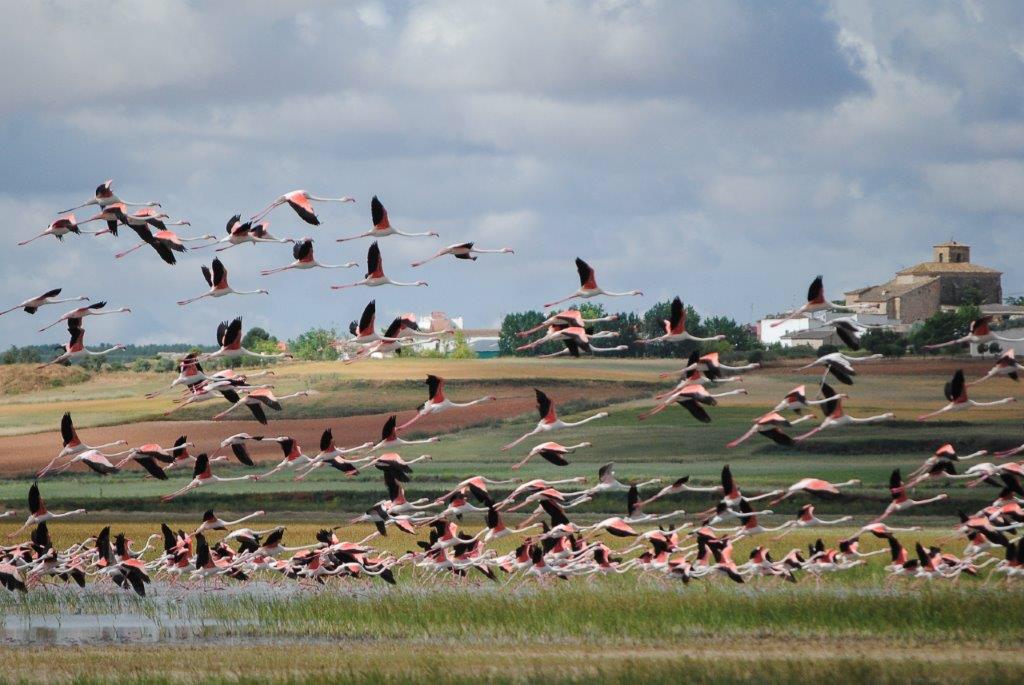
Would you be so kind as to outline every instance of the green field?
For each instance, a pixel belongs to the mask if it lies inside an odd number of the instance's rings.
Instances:
[[[213,682],[421,682],[425,679],[461,682],[821,682],[823,670],[840,682],[1006,682],[1024,667],[1024,597],[1019,580],[965,576],[955,581],[887,581],[885,554],[851,570],[816,580],[802,573],[796,586],[758,578],[741,587],[721,578],[682,583],[655,573],[552,581],[429,577],[421,570],[401,569],[394,588],[374,579],[332,580],[324,587],[301,588],[293,581],[221,588],[219,583],[158,584],[145,600],[103,584],[88,589],[36,588],[26,596],[0,595],[9,646],[0,647],[0,681],[173,682],[201,679]],[[651,394],[666,386],[656,375],[677,362],[574,362],[401,360],[371,365],[296,364],[279,369],[281,392],[312,386],[323,394],[285,409],[285,419],[320,418],[325,427],[343,418],[410,408],[423,399],[422,375],[433,371],[450,379],[449,395],[469,398],[491,391],[524,396],[534,385],[561,392],[588,384],[606,389],[603,402],[580,396],[562,408],[566,420],[607,408],[611,417],[549,437],[564,443],[592,441],[561,469],[538,459],[516,472],[509,467],[544,436],[506,453],[499,447],[533,427],[537,415],[527,412],[470,423],[435,443],[401,450],[407,459],[428,451],[434,460],[416,465],[408,497],[435,497],[466,476],[480,474],[495,478],[596,478],[597,467],[612,460],[623,481],[690,475],[692,484],[714,484],[726,462],[747,494],[786,486],[804,476],[863,482],[834,501],[814,501],[821,515],[853,514],[853,527],[799,530],[779,540],[765,534],[753,542],[770,546],[776,559],[821,537],[831,546],[885,508],[889,472],[896,466],[908,473],[944,442],[953,442],[960,453],[1008,448],[1024,441],[1014,405],[921,424],[913,417],[941,405],[942,375],[907,366],[882,366],[859,377],[845,406],[856,416],[896,411],[896,422],[828,431],[797,448],[780,448],[757,436],[733,451],[723,448],[790,388],[804,382],[812,394],[816,377],[779,366],[749,374],[744,383],[751,395],[723,399],[705,426],[676,406],[645,422],[636,421]],[[188,480],[183,472],[162,483],[133,470],[104,478],[80,471],[41,481],[49,508],[86,507],[85,518],[50,524],[58,548],[88,537],[106,523],[140,541],[165,521],[192,530],[207,507],[226,517],[261,508],[269,513],[252,527],[287,526],[286,545],[308,544],[317,528],[337,525],[342,539],[359,540],[370,529],[344,523],[385,495],[379,472],[371,470],[352,480],[325,468],[301,483],[285,472],[263,482],[216,485],[163,505],[158,498]],[[19,393],[0,406],[0,426],[11,435],[39,432],[41,441],[57,440],[52,426],[67,407],[82,426],[141,421],[154,414],[138,396],[168,379],[124,373],[115,384],[95,378],[75,386],[72,398],[58,400],[57,388]],[[923,525],[924,531],[899,534],[905,545],[937,544],[958,555],[966,542],[952,532],[957,510],[974,511],[994,499],[996,489],[930,481],[915,489],[915,498],[947,491],[949,500],[890,518],[890,525]],[[625,494],[601,495],[571,514],[582,524],[625,509]],[[651,513],[713,507],[714,495],[690,493],[666,498],[646,508]],[[27,477],[0,479],[0,503],[23,510]],[[415,547],[415,538],[393,531],[372,544],[396,555]],[[810,500],[802,495],[781,503],[763,523],[776,526]],[[980,385],[972,395],[987,400],[1014,392],[1007,381]],[[884,548],[884,541],[863,537],[862,552]],[[19,646],[26,635],[49,647],[29,650]],[[742,540],[734,557],[742,563],[753,543]],[[477,532],[481,517],[467,515],[463,530]],[[177,418],[197,421],[213,413],[204,408]],[[214,469],[223,476],[245,473],[242,467]],[[623,549],[629,541],[602,537],[612,548]],[[92,628],[107,622],[112,628],[96,637]],[[263,449],[266,469],[279,456]],[[2,521],[0,539],[18,525]],[[495,548],[504,553],[515,543],[505,540]]]

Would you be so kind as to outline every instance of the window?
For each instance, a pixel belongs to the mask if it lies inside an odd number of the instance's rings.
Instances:
[[[938,256],[938,262],[941,263],[944,261],[944,255],[940,253]]]

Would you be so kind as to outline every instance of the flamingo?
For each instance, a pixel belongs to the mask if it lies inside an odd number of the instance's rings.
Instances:
[[[851,308],[829,302],[825,297],[823,283],[823,277],[819,274],[812,282],[808,289],[807,296],[807,302],[796,309],[790,312],[783,318],[770,324],[770,327],[776,327],[787,321],[794,319],[812,315],[814,312],[835,309],[839,310],[852,311]]]
[[[255,480],[256,476],[250,474],[234,477],[221,477],[213,474],[210,468],[210,459],[206,453],[197,454],[193,472],[193,478],[185,487],[161,497],[161,501],[168,502],[197,488],[219,482],[226,482]]]
[[[665,333],[657,337],[637,340],[638,344],[649,344],[659,342],[682,342],[686,341],[707,342],[725,340],[725,335],[716,335],[709,337],[698,337],[686,332],[686,310],[680,297],[676,295],[671,304],[670,319],[662,321]]]
[[[799,385],[789,392],[773,409],[774,412],[792,411],[799,415],[802,411],[814,406],[826,404],[832,400],[828,397],[815,400],[808,400],[806,394],[806,389],[805,385]],[[840,394],[835,397],[846,397],[848,396]]]
[[[60,467],[46,473],[60,474],[76,463],[83,463],[91,470],[101,475],[108,475],[120,472],[120,467],[113,464],[109,461],[109,456],[95,449],[88,449],[73,456],[70,460]],[[38,473],[37,478],[42,478]]]
[[[177,305],[186,305],[207,297],[219,298],[229,294],[243,295],[254,294],[269,294],[268,290],[262,289],[237,291],[228,284],[228,275],[225,267],[219,258],[214,258],[210,268],[202,264],[201,271],[205,280],[210,287],[209,291],[195,297],[178,301]]]
[[[86,509],[77,509],[61,513],[55,513],[48,511],[43,500],[37,483],[33,483],[30,487],[28,495],[28,508],[30,513],[24,524],[16,530],[8,534],[8,538],[12,538],[26,528],[51,520],[67,518],[81,514],[86,513]]]
[[[115,258],[119,259],[147,245],[154,247],[167,262],[166,256],[167,251],[178,252],[185,252],[187,249],[184,243],[205,240],[216,240],[215,236],[209,234],[188,238],[181,237],[169,229],[160,230],[148,236],[149,229],[144,226],[140,228],[133,227],[142,239],[139,243],[125,251],[116,254]]]
[[[255,476],[253,480],[262,480],[277,473],[286,468],[291,468],[303,466],[308,466],[313,464],[313,459],[303,453],[300,445],[295,439],[287,436],[281,436],[273,438],[263,437],[262,442],[278,442],[285,457],[268,472]]]
[[[349,466],[372,459],[371,457],[355,460],[347,460],[342,458],[343,456],[365,450],[373,446],[373,442],[366,442],[351,448],[342,449],[335,445],[332,429],[328,428],[323,431],[320,442],[320,452],[314,457],[306,470],[295,477],[295,481],[302,480],[314,471],[326,464],[343,471],[347,474],[353,475],[358,469],[349,470]]]
[[[198,535],[210,530],[226,530],[239,524],[265,515],[265,511],[259,510],[237,519],[228,521],[219,518],[212,509],[206,511],[203,515],[201,524],[191,535]]]
[[[922,349],[931,350],[962,344],[980,344],[994,341],[1015,342],[1022,342],[1024,338],[1010,338],[999,335],[991,330],[992,315],[985,315],[970,322],[968,334],[964,336],[951,340],[936,344],[925,345]]]
[[[248,451],[246,444],[250,440],[258,442],[263,440],[263,436],[253,436],[248,433],[243,432],[224,439],[220,444],[220,449],[229,448],[239,462],[247,466],[255,466],[255,463]]]
[[[923,462],[921,466],[910,474],[909,474],[912,479],[927,471],[940,462],[966,461],[989,454],[987,450],[979,450],[963,456],[959,456],[952,444],[946,443],[940,447],[927,459]]]
[[[608,412],[600,412],[591,416],[575,422],[565,422],[558,418],[554,402],[544,393],[538,389],[534,388],[538,412],[541,418],[534,429],[501,448],[502,451],[507,451],[521,442],[534,435],[555,430],[583,425],[591,421],[607,417]]]
[[[80,235],[83,233],[92,234],[96,233],[92,231],[84,231],[80,229],[74,214],[71,214],[65,217],[61,217],[51,222],[43,232],[27,240],[19,242],[17,246],[23,246],[28,244],[39,238],[49,235],[53,236],[62,242],[65,235],[69,233]]]
[[[311,202],[326,202],[355,203],[355,199],[348,196],[336,198],[316,197],[304,190],[294,190],[279,197],[258,214],[252,217],[250,221],[257,222],[275,208],[284,204],[288,204],[302,220],[311,225],[321,225],[315,212]]]
[[[191,222],[187,220],[166,221],[171,217],[163,212],[159,212],[151,207],[147,207],[130,214],[124,212],[124,205],[119,205],[120,216],[116,217],[123,223],[134,229],[138,227],[152,226],[158,230],[166,230],[168,226],[191,226]],[[99,231],[97,236],[109,231],[116,235],[116,223],[108,223],[108,229]]]
[[[272,236],[267,229],[270,223],[267,219],[257,223],[249,222],[241,222],[240,215],[236,214],[229,219],[226,225],[226,236],[217,241],[217,245],[226,243],[225,246],[216,248],[216,252],[223,251],[242,244],[249,243],[255,245],[259,243],[295,243],[295,239],[287,238],[279,239]]]
[[[205,353],[199,358],[203,361],[219,357],[230,358],[246,355],[262,359],[279,359],[292,357],[287,353],[255,353],[242,347],[242,317],[237,317],[229,322],[225,321],[219,324],[216,337],[219,349],[212,353]]]
[[[387,211],[376,195],[371,200],[371,216],[373,227],[370,231],[353,236],[337,239],[337,242],[344,242],[367,237],[377,238],[395,235],[410,237],[439,237],[438,233],[434,231],[415,233],[404,232],[392,227],[389,221]]]
[[[374,452],[382,448],[391,448],[400,444],[422,444],[436,442],[440,440],[436,435],[425,439],[409,440],[398,437],[397,432],[397,415],[391,415],[385,422],[382,428],[380,441],[374,444],[368,451]]]
[[[716,398],[740,394],[747,395],[748,391],[742,388],[716,393],[710,393],[701,385],[687,385],[682,388],[669,394],[657,405],[650,410],[639,415],[637,419],[642,421],[663,411],[673,403],[677,403],[688,411],[694,418],[703,423],[711,423],[711,417],[701,405],[715,406],[718,404]]]
[[[43,306],[76,301],[88,301],[90,298],[86,296],[73,297],[60,299],[54,299],[62,292],[62,288],[56,288],[48,291],[36,297],[31,298],[20,303],[6,310],[0,311],[0,316],[18,309],[22,309],[29,314],[34,314]]]
[[[330,286],[334,290],[338,290],[360,286],[376,287],[384,285],[405,286],[403,287],[428,286],[426,281],[404,282],[394,281],[384,274],[383,264],[378,244],[375,240],[368,249],[367,260],[367,271],[364,279],[351,284]]]
[[[411,266],[415,268],[446,255],[452,255],[457,259],[476,261],[478,254],[514,254],[514,249],[506,247],[498,249],[488,249],[476,248],[474,241],[450,245],[439,251],[432,256],[422,260],[412,262]]]
[[[327,269],[344,268],[351,268],[359,266],[356,262],[347,262],[343,264],[324,264],[316,261],[313,252],[313,239],[307,237],[295,243],[292,249],[293,256],[295,261],[286,266],[277,268],[264,270],[259,273],[264,276],[292,269],[300,269],[323,268]]]
[[[895,415],[891,412],[873,416],[860,418],[851,416],[845,413],[842,404],[842,395],[837,394],[827,383],[823,383],[821,387],[822,395],[829,400],[821,406],[825,418],[817,427],[795,438],[794,442],[801,442],[823,430],[844,426],[879,422],[893,419]]]
[[[427,376],[425,383],[428,387],[428,399],[418,408],[417,413],[409,420],[400,426],[397,430],[404,430],[426,416],[439,413],[454,408],[465,408],[488,402],[497,401],[495,396],[487,396],[467,402],[459,403],[453,402],[445,396],[445,379],[432,374]]]
[[[1016,382],[1019,381],[1020,372],[1024,371],[1024,366],[1017,361],[1014,350],[1011,348],[1001,354],[990,371],[980,378],[967,384],[972,385],[980,383],[990,378],[1001,376],[1005,376]]]
[[[824,366],[823,380],[830,372],[837,380],[846,385],[853,385],[852,377],[857,374],[851,362],[882,358],[883,354],[876,354],[860,357],[850,357],[839,352],[835,352],[823,356],[796,370],[805,370],[817,366]]]
[[[100,311],[106,307],[107,301],[102,301],[78,308],[67,312],[53,322],[38,330],[41,332],[70,319],[76,319],[80,320],[87,316],[97,316],[122,313],[131,313],[131,309],[127,307],[123,307],[114,310]]]
[[[811,504],[803,504],[800,509],[795,520],[789,521],[784,532],[774,539],[780,539],[795,529],[813,526],[826,526],[837,525],[851,521],[853,516],[844,516],[834,519],[822,519],[817,517],[814,512],[814,506]]]
[[[212,420],[220,420],[239,407],[246,406],[257,420],[262,424],[267,425],[267,420],[262,408],[266,406],[277,411],[282,411],[281,401],[299,397],[305,397],[317,394],[316,390],[304,390],[278,397],[273,394],[272,387],[268,386],[247,391],[244,397],[237,400],[227,409],[214,416]]]
[[[943,493],[927,499],[915,500],[909,498],[906,493],[907,488],[902,481],[900,469],[896,468],[891,472],[889,485],[891,500],[882,514],[872,521],[872,523],[879,523],[892,514],[914,507],[946,499],[948,495]]]
[[[524,338],[546,328],[553,327],[560,329],[570,327],[576,327],[585,328],[594,323],[617,321],[620,317],[616,314],[593,318],[584,318],[579,310],[569,309],[551,315],[537,326],[516,333],[517,337]]]
[[[695,371],[702,371],[711,381],[720,382],[727,380],[722,377],[724,372],[738,373],[761,368],[759,363],[750,363],[738,366],[722,364],[719,359],[719,352],[713,352],[701,355],[695,349],[690,355],[687,366],[674,372],[667,372],[659,373],[659,378],[666,378],[674,376],[684,376]],[[738,378],[732,378],[731,380],[738,380]]]
[[[112,189],[113,179],[104,182],[96,188],[93,198],[75,207],[57,213],[65,213],[89,206],[98,206],[102,208],[112,204],[118,203],[128,206],[157,207],[161,206],[159,202],[130,202],[122,200],[116,195]]]
[[[545,343],[553,341],[564,341],[571,337],[587,341],[596,339],[617,337],[620,333],[613,331],[607,331],[593,332],[583,324],[585,320],[576,312],[577,316],[565,316],[565,311],[555,317],[549,318],[548,331],[541,338],[517,347],[515,351],[524,351],[533,349]],[[534,328],[520,334],[520,338],[538,329]],[[599,320],[609,320],[612,317],[605,317]]]
[[[574,445],[564,446],[556,442],[549,441],[540,444],[531,449],[529,453],[520,461],[510,466],[514,470],[518,470],[528,462],[533,456],[539,456],[550,463],[557,466],[566,466],[570,463],[565,459],[565,455],[575,452],[576,450],[592,446],[591,442],[582,442]]]
[[[187,386],[182,397],[173,401],[178,405],[164,412],[164,416],[194,404],[220,398],[224,399],[231,403],[235,403],[240,400],[239,391],[251,391],[263,388],[269,388],[269,385],[248,385],[244,376],[230,378],[211,378],[192,385]]]
[[[948,412],[964,411],[973,407],[990,407],[1015,402],[1017,398],[1009,397],[998,400],[983,402],[973,400],[968,398],[963,370],[959,368],[954,374],[951,380],[944,385],[944,394],[949,403],[943,407],[935,411],[919,416],[918,421],[924,421],[935,416]]]
[[[556,357],[568,354],[579,359],[581,351],[593,354],[627,351],[628,345],[620,345],[612,347],[598,347],[591,345],[591,340],[601,337],[617,337],[619,333],[611,331],[605,331],[591,335],[583,328],[573,327],[568,327],[557,332],[557,339],[561,340],[566,349],[552,353],[539,355],[540,358],[547,358]]]
[[[64,352],[52,360],[35,368],[41,369],[51,365],[88,356],[102,356],[112,352],[125,349],[124,344],[117,344],[105,350],[91,351],[84,347],[84,338],[85,330],[81,325],[81,318],[73,318],[68,320],[68,330],[70,337],[69,343],[64,347]]]
[[[794,443],[794,439],[784,432],[781,428],[790,427],[813,417],[809,415],[804,415],[795,420],[791,421],[776,412],[772,411],[763,415],[754,421],[754,425],[746,432],[738,438],[728,443],[726,448],[734,448],[757,433],[771,440],[777,444],[791,447]]]
[[[127,441],[121,440],[94,446],[87,445],[81,441],[77,434],[70,412],[65,412],[61,419],[60,430],[62,436],[63,446],[60,452],[42,469],[36,475],[37,479],[44,477],[52,468],[57,461],[68,456],[73,456],[89,450],[99,450],[108,447],[127,445]],[[109,456],[118,456],[123,453]]]
[[[824,497],[831,496],[838,496],[840,493],[840,488],[858,485],[862,482],[857,479],[852,479],[847,481],[834,484],[821,479],[811,478],[803,478],[787,488],[781,496],[771,501],[769,505],[773,506],[784,500],[801,492]]]
[[[632,296],[643,296],[643,291],[635,290],[623,292],[615,292],[605,291],[597,285],[595,271],[588,263],[577,257],[575,262],[580,281],[580,289],[568,296],[544,305],[545,308],[554,306],[561,303],[578,297],[587,299],[602,295],[613,297]]]

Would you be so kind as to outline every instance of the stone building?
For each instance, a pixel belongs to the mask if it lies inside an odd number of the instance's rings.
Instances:
[[[982,304],[1000,304],[1002,300],[1001,271],[970,262],[970,246],[950,241],[933,246],[933,259],[899,271],[892,280],[887,283],[846,292],[846,305],[864,313],[883,314],[904,324],[911,324],[925,319],[942,309],[951,309],[975,298]]]

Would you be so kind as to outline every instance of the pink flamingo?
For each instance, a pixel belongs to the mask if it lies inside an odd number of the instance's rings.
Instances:
[[[963,370],[958,368],[951,380],[944,385],[944,394],[949,403],[943,407],[935,411],[919,416],[917,420],[922,421],[944,413],[964,411],[973,407],[988,407],[1011,403],[1017,400],[1013,397],[1007,397],[999,400],[980,402],[970,399],[967,394]]]
[[[837,394],[827,383],[823,383],[821,389],[822,395],[830,401],[821,406],[825,418],[817,427],[795,438],[795,442],[801,442],[823,430],[850,425],[872,423],[890,420],[894,418],[894,414],[890,412],[875,416],[859,418],[845,413],[842,404],[842,398],[847,395]]]
[[[98,316],[122,313],[131,313],[131,308],[123,307],[114,310],[100,311],[105,308],[107,301],[101,301],[86,306],[80,307],[65,313],[58,319],[38,330],[41,332],[70,319],[82,319],[87,316]]]
[[[808,289],[807,296],[807,300],[805,304],[787,314],[785,317],[771,324],[770,327],[776,327],[787,321],[798,318],[810,315],[817,311],[836,310],[852,311],[851,308],[835,304],[828,301],[825,296],[822,276],[818,275],[812,282]]]
[[[295,243],[292,250],[294,259],[292,263],[286,266],[272,269],[264,270],[259,273],[264,276],[292,269],[300,269],[323,268],[329,269],[342,268],[351,268],[359,265],[355,262],[347,262],[343,264],[327,264],[319,263],[315,258],[313,252],[313,239],[309,238],[304,238],[303,240]]]
[[[623,292],[610,292],[599,287],[596,282],[596,274],[593,268],[578,256],[575,261],[580,281],[580,289],[568,296],[544,305],[544,307],[551,307],[561,303],[578,297],[587,299],[602,295],[613,297],[632,296],[643,296],[643,291],[635,290]]]
[[[160,230],[152,234],[152,240],[145,236],[142,241],[131,248],[114,256],[119,259],[147,245],[155,246],[161,245],[172,251],[179,252],[183,252],[187,250],[184,243],[202,240],[216,240],[215,236],[207,234],[200,236],[189,238],[182,238],[172,231],[168,230]]]
[[[426,416],[455,408],[464,408],[487,402],[497,401],[495,396],[486,396],[472,401],[460,403],[453,402],[447,398],[444,391],[445,387],[445,379],[434,375],[428,375],[425,382],[428,387],[428,400],[419,406],[417,413],[409,420],[400,426],[397,430],[404,430]]]
[[[418,267],[440,257],[447,255],[451,255],[458,259],[476,261],[478,254],[514,254],[514,250],[510,248],[490,249],[486,249],[476,248],[474,241],[450,245],[439,251],[432,256],[422,260],[412,262],[411,267]]]
[[[206,452],[196,456],[196,460],[193,472],[193,478],[185,487],[161,497],[161,501],[167,502],[185,494],[196,488],[220,482],[226,482],[256,480],[256,476],[250,474],[234,477],[221,477],[213,474],[210,468],[210,461]]]
[[[118,344],[105,350],[93,351],[86,349],[84,345],[84,338],[85,330],[81,325],[81,318],[68,319],[68,331],[71,339],[64,347],[64,352],[52,360],[37,367],[38,370],[51,365],[88,356],[101,356],[116,351],[125,349],[124,344]]]
[[[339,290],[359,286],[375,287],[384,285],[405,286],[428,286],[426,281],[404,282],[394,281],[385,275],[380,250],[377,241],[374,241],[369,248],[367,256],[367,271],[363,280],[351,284],[330,286],[334,290]]]
[[[529,462],[532,457],[539,456],[550,463],[557,466],[566,466],[570,463],[565,459],[565,455],[570,454],[579,449],[592,446],[591,442],[582,442],[574,445],[564,446],[556,442],[549,441],[540,444],[531,449],[529,453],[520,461],[511,466],[512,470],[517,470]]]
[[[254,294],[269,294],[268,290],[262,289],[237,291],[228,284],[228,272],[219,258],[214,258],[210,267],[201,266],[201,271],[205,280],[210,287],[209,291],[193,298],[178,301],[177,305],[185,305],[207,297],[219,298],[229,294],[243,295]]]
[[[108,447],[127,445],[127,441],[121,440],[93,446],[84,444],[77,434],[70,412],[65,412],[61,420],[60,429],[63,445],[61,450],[50,462],[47,466],[37,472],[36,478],[42,478],[49,472],[57,461],[68,456],[73,456],[89,450],[98,450]]]
[[[682,342],[686,341],[705,342],[725,340],[726,336],[721,334],[708,337],[699,337],[686,332],[686,311],[684,305],[679,296],[675,296],[671,304],[670,319],[662,321],[665,333],[657,337],[637,340],[638,344],[648,344],[658,342]]]
[[[12,538],[25,529],[47,521],[65,518],[81,514],[86,513],[86,509],[77,509],[59,514],[48,511],[42,498],[37,484],[33,483],[30,487],[28,495],[28,506],[30,514],[23,525],[18,529],[8,534],[8,538]]]
[[[1024,366],[1017,361],[1014,350],[1011,348],[1002,353],[988,373],[980,378],[967,384],[972,385],[980,383],[990,378],[1002,376],[1007,377],[1014,381],[1019,381],[1020,372],[1024,372]]]
[[[952,340],[936,344],[926,345],[922,348],[930,350],[951,346],[963,344],[980,344],[995,341],[1017,342],[1024,341],[1024,338],[1010,338],[999,335],[991,330],[992,316],[988,315],[974,320],[969,324],[969,331],[967,335]]]
[[[275,208],[284,204],[288,204],[302,220],[309,224],[319,225],[320,223],[311,202],[329,202],[354,203],[356,199],[346,196],[335,198],[329,198],[313,196],[304,190],[295,190],[279,197],[258,214],[252,217],[250,221],[258,221]]]
[[[554,402],[543,392],[535,388],[537,409],[541,418],[534,429],[501,448],[502,451],[506,451],[517,445],[531,436],[550,431],[582,425],[594,420],[607,417],[608,412],[600,412],[584,419],[573,422],[566,422],[558,418]]]
[[[74,213],[67,216],[59,218],[50,223],[44,231],[37,235],[27,240],[18,243],[18,246],[23,246],[28,244],[39,238],[49,235],[51,235],[63,242],[63,237],[69,233],[80,235],[83,233],[96,234],[92,231],[84,231],[79,228]]]
[[[397,235],[409,237],[437,237],[440,235],[433,231],[418,233],[411,233],[401,231],[392,227],[389,221],[387,211],[375,195],[371,201],[371,216],[373,227],[370,231],[358,235],[337,239],[337,242],[343,242],[368,237],[378,238],[393,235]]]
[[[279,239],[272,236],[267,230],[270,223],[267,219],[257,223],[247,222],[241,222],[240,215],[236,214],[229,219],[226,226],[227,235],[219,240],[217,244],[228,243],[223,247],[218,247],[215,251],[220,252],[242,244],[249,243],[255,245],[259,243],[295,243],[294,239],[289,238]]]
[[[133,206],[156,207],[161,206],[159,202],[130,202],[122,200],[113,192],[112,187],[113,180],[107,180],[97,187],[93,198],[76,207],[67,210],[63,210],[58,213],[65,213],[89,206],[97,206],[104,208],[112,204],[119,203],[126,206]]]
[[[84,296],[59,299],[55,299],[62,291],[61,287],[48,291],[38,296],[24,301],[19,304],[8,309],[0,312],[0,316],[20,308],[29,314],[34,314],[43,306],[76,301],[87,301],[91,298]]]
[[[262,359],[275,359],[288,358],[292,355],[285,353],[255,353],[242,347],[242,320],[240,316],[229,322],[225,321],[218,325],[217,334],[217,341],[220,347],[216,352],[203,354],[200,359],[205,361],[214,358],[220,357],[227,358],[243,356],[247,355]]]

